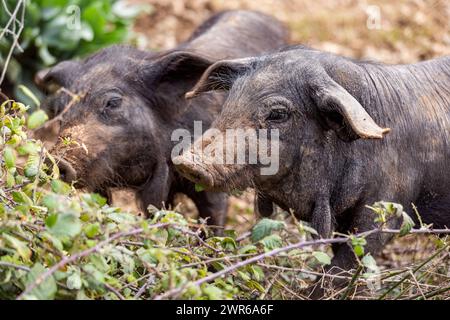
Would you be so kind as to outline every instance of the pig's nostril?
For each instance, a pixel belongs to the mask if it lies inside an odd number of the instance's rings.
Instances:
[[[73,182],[75,179],[76,181],[76,172],[74,168],[66,161],[61,159],[58,165],[60,175],[60,179],[66,182]]]
[[[176,167],[179,172],[188,179],[196,183],[201,183],[204,185],[208,187],[213,187],[213,182],[212,178],[206,171],[204,172],[199,170],[199,168],[194,165],[194,164],[181,162],[181,163],[176,164]]]

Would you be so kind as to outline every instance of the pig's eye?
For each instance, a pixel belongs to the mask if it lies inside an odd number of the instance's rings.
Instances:
[[[121,106],[122,99],[118,97],[113,97],[115,98],[111,98],[106,102],[105,109],[115,109]]]
[[[283,122],[287,120],[288,120],[289,116],[288,110],[285,108],[273,108],[270,113],[266,119],[267,121],[276,122]]]

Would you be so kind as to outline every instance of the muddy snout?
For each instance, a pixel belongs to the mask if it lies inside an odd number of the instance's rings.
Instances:
[[[184,176],[188,179],[194,182],[210,188],[214,187],[213,177],[207,170],[203,168],[203,164],[199,161],[195,159],[195,155],[190,152],[187,152],[180,156],[173,158],[173,162],[178,172]]]
[[[75,170],[70,163],[63,159],[61,159],[58,164],[58,166],[60,173],[60,179],[66,182],[70,183],[76,180],[77,178],[77,174]]]

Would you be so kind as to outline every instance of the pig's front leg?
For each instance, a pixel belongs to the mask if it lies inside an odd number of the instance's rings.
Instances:
[[[93,192],[98,194],[107,200],[107,204],[110,205],[112,205],[112,194],[111,190],[107,188],[108,189],[101,189],[93,190],[95,191]]]
[[[354,234],[376,229],[380,227],[379,223],[374,222],[378,215],[366,207],[361,207],[360,209],[355,211],[353,217],[350,227],[347,231]],[[334,257],[332,261],[332,266],[336,266],[340,269],[349,270],[356,267],[357,260],[350,243],[346,243],[333,246]],[[374,256],[392,239],[392,235],[388,234],[376,233],[365,238],[367,242],[364,248],[366,253],[370,253]],[[402,222],[397,218],[387,221],[387,228],[398,229]],[[369,202],[366,203],[374,203],[375,201]]]
[[[199,192],[189,195],[195,204],[199,212],[199,216],[204,219],[208,219],[207,221],[209,225],[220,227],[215,230],[216,235],[223,235],[223,228],[225,224],[227,215],[228,207],[228,196],[224,193],[202,191],[204,192]]]
[[[323,238],[327,238],[331,237],[333,230],[333,224],[332,211],[330,207],[330,201],[328,196],[321,196],[316,200],[314,209],[312,215],[311,220],[311,224],[312,228],[318,232],[319,236]]]
[[[269,217],[273,214],[274,210],[274,206],[272,201],[262,194],[258,193],[255,196],[254,205],[254,209],[256,214],[261,217]]]

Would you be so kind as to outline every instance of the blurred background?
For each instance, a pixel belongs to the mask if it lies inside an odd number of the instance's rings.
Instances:
[[[1,84],[2,92],[14,97],[31,105],[36,104],[18,86],[22,84],[31,89],[39,99],[43,97],[34,86],[32,80],[36,71],[53,65],[62,60],[82,57],[115,43],[128,43],[147,50],[160,50],[173,48],[177,43],[188,38],[193,29],[213,14],[222,10],[237,9],[257,10],[273,15],[285,23],[292,31],[292,43],[302,43],[321,49],[357,58],[381,60],[386,63],[408,63],[450,54],[450,0],[313,0],[115,0],[2,0],[0,4],[0,25],[5,26],[17,7],[17,20],[0,35],[0,67],[7,59],[10,64]],[[17,45],[11,53],[14,36],[21,31]],[[22,11],[21,2],[25,6],[23,29],[20,24]]]

